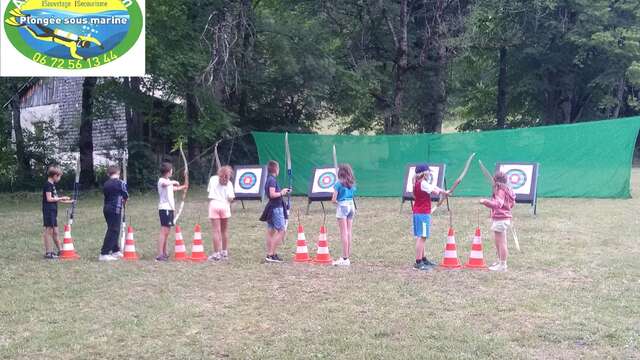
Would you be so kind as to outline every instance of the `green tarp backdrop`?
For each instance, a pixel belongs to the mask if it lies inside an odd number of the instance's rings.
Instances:
[[[538,195],[545,197],[575,197],[626,198],[630,196],[630,176],[634,147],[640,126],[640,117],[632,118],[509,130],[443,134],[364,136],[330,136],[307,134],[289,134],[295,194],[306,194],[313,168],[332,164],[332,144],[336,145],[338,162],[351,164],[356,175],[359,196],[401,196],[406,163],[419,162],[446,163],[446,182],[451,185],[460,173],[468,156],[475,151],[477,155],[466,177],[456,190],[457,196],[486,196],[490,190],[477,163],[478,158],[492,171],[496,162],[539,162]],[[280,185],[286,185],[284,134],[278,133],[254,132],[260,163],[264,164],[272,158],[281,164]]]

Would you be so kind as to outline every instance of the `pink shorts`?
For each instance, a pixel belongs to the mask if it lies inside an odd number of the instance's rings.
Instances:
[[[230,204],[215,200],[211,200],[209,204],[209,219],[227,219],[231,217]]]

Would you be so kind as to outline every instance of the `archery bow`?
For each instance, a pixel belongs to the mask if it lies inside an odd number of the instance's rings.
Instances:
[[[180,217],[184,209],[185,202],[189,186],[189,175],[188,162],[185,154],[183,150],[183,145],[181,140],[179,143],[179,149],[181,157],[184,163],[184,184],[185,188],[184,188],[180,206],[179,207],[174,220],[174,224],[177,224]]]
[[[454,191],[464,178],[469,170],[471,163],[476,154],[477,153],[472,153],[467,160],[465,164],[461,173],[448,190],[450,194]],[[433,214],[440,207],[446,199],[448,202],[448,197],[445,193],[440,198],[436,206],[432,211]]]
[[[215,144],[214,151],[214,155],[216,167],[216,170],[219,171],[222,166],[221,163],[219,156],[218,149],[218,147],[219,143],[223,140],[218,140]]]
[[[479,160],[479,165],[483,173],[483,174],[492,187],[492,190],[495,183],[495,181],[489,170],[485,167],[481,160]],[[511,228],[514,241],[517,250],[520,252],[520,245],[515,226],[515,224],[512,219],[512,226]]]
[[[288,133],[289,132],[285,133],[285,150],[286,164],[288,181],[288,185],[289,191],[287,194],[287,211],[290,212],[291,208],[291,198],[292,180],[293,182],[292,175],[292,169],[290,149],[288,139]]]
[[[120,251],[124,251],[124,247],[127,233],[126,226],[126,216],[125,211],[126,205],[124,199],[123,199],[121,211],[121,216],[120,241],[119,245]],[[122,169],[122,175],[123,185],[126,190],[127,184],[127,157],[123,156],[122,163],[123,168]]]
[[[285,132],[285,159],[287,171],[288,183],[288,188],[286,209],[287,213],[287,220],[290,216],[291,212],[291,202],[292,180],[293,182],[292,175],[292,169],[290,149],[289,145],[288,136],[288,132]],[[288,229],[289,219],[285,223],[285,232]],[[283,245],[285,241],[288,232],[286,232],[282,239]]]
[[[478,160],[479,164],[480,167],[483,173],[483,174],[492,187],[495,185],[493,177],[488,169],[486,168],[481,160]]]
[[[332,152],[333,150],[333,163],[336,174],[336,178],[338,175],[338,171],[339,171],[337,159],[336,147],[334,143],[333,147]]]
[[[70,211],[68,211],[68,224],[73,225],[76,206],[78,200],[79,192],[79,186],[81,166],[80,157],[79,153],[76,164],[75,178],[73,194],[73,199]]]
[[[214,151],[211,162],[211,166],[209,170],[208,177],[211,178],[213,174],[213,169],[215,165],[216,168],[216,172],[222,167],[218,152],[218,147],[219,143],[223,141],[223,139],[220,139],[213,145]]]
[[[335,173],[336,178],[336,182],[340,181],[339,180],[338,177],[339,169],[337,159],[337,155],[336,148],[335,144],[333,144],[332,151],[333,162]],[[326,223],[326,212],[323,205],[323,225],[327,224]]]

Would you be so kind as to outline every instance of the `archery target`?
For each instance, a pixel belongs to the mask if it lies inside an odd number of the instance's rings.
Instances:
[[[336,182],[337,178],[336,173],[334,168],[316,168],[314,171],[313,183],[312,184],[311,193],[333,193],[333,188]]]
[[[427,180],[430,184],[437,186],[444,189],[444,181],[446,166],[445,164],[429,164],[430,173]],[[408,164],[406,168],[404,180],[403,193],[403,200],[413,200],[413,179],[415,175],[415,169],[418,164]],[[436,195],[432,195],[432,200],[436,201],[440,198]]]
[[[320,174],[318,178],[317,184],[318,188],[323,190],[324,191],[331,191],[336,182],[336,177],[334,173],[332,172],[325,172],[321,174]]]
[[[528,195],[533,193],[534,189],[533,188],[534,164],[499,164],[499,170],[506,174],[508,184],[516,194]]]
[[[438,180],[441,169],[440,167],[430,165],[430,173],[428,176],[427,181],[432,185],[442,187],[438,184]],[[416,166],[410,166],[408,171],[408,175],[406,179],[405,188],[405,193],[413,193],[413,179],[415,175],[415,170]]]
[[[255,173],[250,171],[248,171],[243,173],[241,177],[239,178],[238,185],[244,190],[249,190],[254,187],[257,183],[257,177]]]
[[[263,186],[266,173],[264,167],[258,166],[248,166],[236,167],[234,179],[234,191],[237,198],[250,197],[261,198],[264,191]]]
[[[522,170],[518,169],[513,169],[509,171],[506,174],[509,184],[512,188],[512,189],[516,190],[521,188],[526,184],[527,178],[526,174]]]

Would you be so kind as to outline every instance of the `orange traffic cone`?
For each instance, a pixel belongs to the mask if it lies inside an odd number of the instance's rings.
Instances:
[[[186,249],[182,235],[181,229],[179,225],[175,225],[175,240],[174,255],[174,259],[177,261],[181,261],[188,260],[188,258],[186,254]]]
[[[454,231],[451,226],[448,231],[447,242],[445,246],[444,257],[440,265],[440,267],[451,269],[457,269],[462,267],[458,259]]]
[[[313,261],[314,263],[319,264],[332,264],[332,259],[330,255],[329,250],[327,238],[326,229],[324,226],[321,226],[317,246],[317,254]]]
[[[293,262],[308,262],[312,260],[309,255],[304,232],[303,226],[299,224],[298,229],[297,247],[295,256]]]
[[[200,262],[208,260],[205,253],[202,241],[201,226],[198,224],[196,224],[194,230],[194,237],[191,250],[191,255],[190,260]]]
[[[70,225],[66,224],[64,228],[64,238],[59,258],[65,260],[75,260],[81,258],[75,251],[73,240],[71,234],[71,229]]]
[[[139,260],[139,258],[136,252],[134,237],[134,231],[132,227],[133,226],[128,226],[127,235],[124,247],[124,252],[123,259],[126,260]]]
[[[471,250],[468,261],[464,266],[466,268],[483,269],[487,269],[487,266],[484,260],[483,253],[481,234],[480,228],[477,226],[475,233],[472,244]]]

